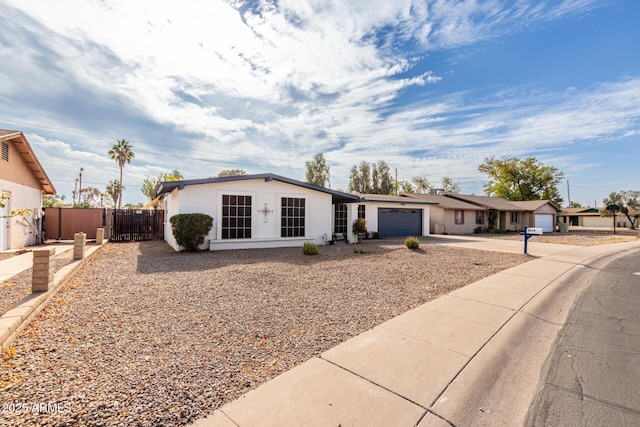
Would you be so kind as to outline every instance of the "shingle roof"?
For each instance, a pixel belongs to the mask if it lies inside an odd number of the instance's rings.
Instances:
[[[395,203],[412,204],[435,204],[435,202],[431,202],[424,200],[419,200],[401,196],[397,195],[371,194],[353,193],[360,197],[364,201],[379,201]]]
[[[22,132],[13,130],[0,129],[0,141],[10,142],[16,148],[24,162],[29,168],[34,176],[41,186],[42,190],[45,194],[55,194],[56,191],[51,181],[47,175],[26,138]]]
[[[527,209],[516,205],[512,202],[508,200],[501,198],[492,197],[484,196],[468,195],[452,194],[447,194],[446,196],[471,203],[486,207],[486,208],[501,211],[526,211]]]
[[[401,197],[410,198],[432,203],[437,203],[439,207],[446,209],[463,210],[486,211],[486,208],[481,206],[475,205],[467,202],[442,195],[419,194],[411,193],[401,193]]]
[[[550,200],[534,200],[530,201],[512,201],[511,203],[524,208],[529,211],[535,211],[546,204],[550,205],[558,212],[562,211],[562,209]]]

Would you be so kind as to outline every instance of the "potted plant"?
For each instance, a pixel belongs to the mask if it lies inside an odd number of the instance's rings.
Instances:
[[[354,222],[352,228],[353,233],[357,236],[358,242],[361,242],[364,237],[367,233],[366,220],[362,218],[360,218],[355,221]]]

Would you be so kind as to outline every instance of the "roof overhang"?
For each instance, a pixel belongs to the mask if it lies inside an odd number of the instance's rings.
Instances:
[[[160,182],[156,188],[156,196],[172,192],[176,189],[181,190],[187,186],[196,185],[255,180],[263,180],[266,182],[277,181],[329,194],[332,195],[332,204],[352,203],[362,201],[359,196],[322,187],[285,177],[269,173],[264,174],[244,175],[224,177],[188,180]]]
[[[23,133],[19,131],[5,131],[8,133],[0,134],[0,141],[10,142],[16,149],[25,163],[29,168],[41,187],[44,194],[55,194],[56,191],[51,181],[44,170]]]

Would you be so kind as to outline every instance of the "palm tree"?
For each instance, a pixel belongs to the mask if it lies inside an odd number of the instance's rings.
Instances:
[[[117,206],[119,200],[120,200],[123,188],[120,183],[119,181],[114,179],[110,181],[106,188],[105,194],[108,194],[112,198],[114,202],[114,206]]]
[[[120,168],[120,196],[118,199],[118,209],[120,209],[122,204],[122,200],[121,193],[124,188],[122,184],[123,182],[123,170],[125,163],[130,163],[135,156],[135,155],[129,142],[124,139],[118,140],[108,152],[111,158],[117,162]]]

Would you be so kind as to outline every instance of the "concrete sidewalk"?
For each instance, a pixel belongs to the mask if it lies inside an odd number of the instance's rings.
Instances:
[[[507,270],[474,283],[392,319],[337,346],[283,374],[218,409],[211,415],[194,423],[195,427],[230,426],[438,426],[469,426],[522,425],[538,388],[542,368],[576,298],[598,270],[612,258],[640,249],[640,241],[586,247],[540,244],[530,246],[530,253],[543,257]],[[512,251],[522,247],[522,242],[453,237],[441,243],[483,249]]]
[[[0,283],[32,267],[33,261],[33,250],[44,250],[52,248],[56,248],[56,256],[73,248],[73,243],[69,244],[67,243],[49,243],[51,244],[40,245],[27,247],[24,253],[14,255],[11,257],[0,261]]]

